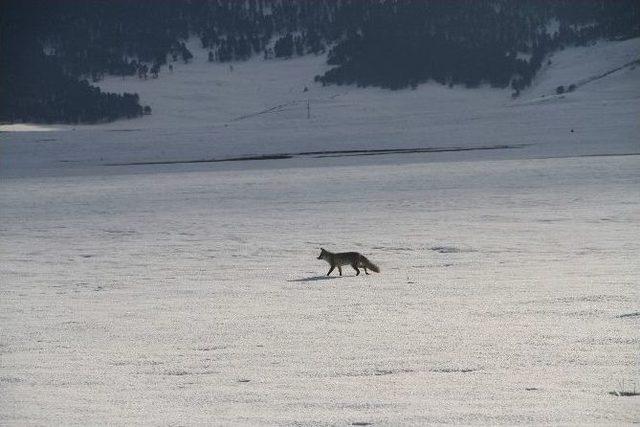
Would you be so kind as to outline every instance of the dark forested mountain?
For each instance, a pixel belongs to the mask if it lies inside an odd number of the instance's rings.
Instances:
[[[173,61],[189,62],[193,57],[183,41],[197,35],[211,62],[244,60],[256,54],[270,59],[328,52],[328,62],[335,67],[315,79],[325,84],[352,84],[399,89],[434,80],[443,84],[472,87],[485,83],[498,87],[511,87],[516,94],[529,84],[548,53],[565,45],[584,44],[599,38],[616,39],[640,36],[640,0],[306,0],[162,0],[146,1],[104,0],[4,0],[0,5],[0,121],[63,122],[96,122],[136,116],[145,113],[136,94],[106,94],[89,84],[108,74],[154,78]]]

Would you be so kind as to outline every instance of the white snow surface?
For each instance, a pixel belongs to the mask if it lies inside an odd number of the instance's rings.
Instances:
[[[433,83],[402,91],[317,85],[312,78],[327,68],[322,57],[225,64],[207,64],[205,53],[192,44],[195,60],[148,80],[109,78],[99,84],[104,90],[137,92],[154,113],[139,119],[92,126],[51,126],[58,131],[34,132],[2,125],[0,139],[0,424],[196,424],[241,425],[613,424],[640,422],[640,397],[609,394],[640,389],[640,141],[640,66],[629,65],[640,57],[640,38],[563,50],[553,55],[534,83],[515,100],[507,90],[447,88]],[[334,251],[360,251],[381,267],[382,273],[356,276],[349,266],[327,279],[328,264],[316,259],[321,247]],[[576,91],[557,96],[555,86],[581,83]],[[280,159],[237,160],[266,154]]]
[[[515,100],[511,99],[511,90],[450,88],[434,83],[423,84],[415,90],[364,89],[350,86],[320,86],[312,78],[327,69],[324,56],[265,61],[259,58],[231,65],[207,63],[206,52],[191,44],[195,58],[191,64],[173,63],[173,74],[165,68],[158,79],[109,77],[99,84],[106,91],[139,93],[143,104],[153,106],[152,116],[93,126],[56,126],[67,131],[54,133],[0,132],[3,153],[0,163],[2,176],[47,175],[123,172],[109,165],[118,163],[216,159],[301,152],[412,148],[440,148],[514,146],[518,148],[490,152],[448,153],[358,158],[356,162],[414,162],[487,158],[522,158],[603,154],[626,154],[639,151],[638,136],[640,132],[640,66],[629,67],[584,85],[574,92],[556,96],[556,86],[581,82],[640,58],[639,38],[620,42],[601,42],[593,46],[562,50],[551,57],[552,63],[541,71],[534,84]],[[342,158],[328,163],[353,164],[353,159]],[[315,165],[327,163],[316,159],[301,163]],[[235,168],[239,165],[219,164],[216,168]],[[282,167],[278,162],[258,167]],[[201,170],[203,165],[195,164],[188,169]],[[292,159],[287,166],[300,163],[301,159]],[[307,100],[311,118],[307,120]]]

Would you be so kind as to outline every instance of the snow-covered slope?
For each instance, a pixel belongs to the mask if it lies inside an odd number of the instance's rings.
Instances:
[[[100,83],[104,90],[138,92],[142,103],[153,105],[153,115],[143,118],[94,126],[60,126],[65,131],[48,134],[5,133],[1,135],[4,154],[0,168],[3,174],[80,172],[101,165],[119,163],[214,159],[302,152],[351,150],[514,146],[519,148],[486,151],[481,154],[493,158],[510,158],[639,152],[640,67],[629,66],[579,87],[574,93],[555,96],[555,87],[584,81],[625,65],[640,56],[640,38],[620,42],[601,42],[595,45],[558,51],[537,78],[533,87],[512,101],[510,90],[449,88],[436,84],[425,84],[414,90],[391,91],[373,88],[322,86],[313,82],[313,77],[326,69],[325,58],[311,56],[289,60],[254,60],[229,65],[207,63],[205,51],[192,44],[195,57],[192,64],[175,63],[173,74],[165,69],[159,79],[109,78]],[[400,161],[468,158],[465,153],[404,155]],[[387,162],[385,155],[357,161]],[[217,164],[217,169],[230,166]]]
[[[547,59],[552,64],[544,64],[542,71],[536,77],[531,89],[525,90],[524,98],[539,97],[545,95],[555,95],[557,86],[568,87],[573,84],[586,94],[597,92],[601,85],[612,86],[604,82],[595,82],[614,70],[617,74],[606,81],[609,83],[613,82],[621,91],[620,95],[634,96],[632,88],[638,84],[634,79],[634,66],[640,66],[640,44],[639,39],[630,39],[622,42],[603,42],[595,43],[589,46],[568,48],[550,55]],[[592,87],[582,87],[590,83]]]

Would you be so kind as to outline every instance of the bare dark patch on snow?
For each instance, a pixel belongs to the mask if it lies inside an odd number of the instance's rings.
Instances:
[[[110,163],[104,165],[106,166],[166,165],[175,164],[208,163],[266,160],[278,160],[305,157],[318,158],[363,156],[402,154],[429,153],[456,152],[498,150],[522,148],[525,144],[518,145],[502,145],[471,147],[443,147],[439,148],[433,147],[403,148],[377,149],[313,151],[305,152],[282,153],[258,155],[223,158],[180,160],[147,161],[123,163]]]
[[[383,369],[379,370],[375,370],[373,374],[375,376],[381,376],[398,374],[415,372],[415,370],[411,369],[392,369],[384,370],[386,369]]]
[[[521,148],[525,146],[524,144],[520,145],[503,145],[472,147],[445,147],[441,148],[427,147],[392,149],[351,150],[333,151],[303,152],[298,154],[301,156],[312,156],[316,158],[353,156],[366,156],[377,155],[400,154],[428,153],[451,152],[472,151],[495,150]]]
[[[627,313],[616,316],[614,317],[619,318],[627,318],[640,317],[640,311],[637,312]]]
[[[188,371],[182,370],[170,370],[165,372],[164,371],[164,375],[173,376],[181,376],[188,375],[189,373]]]
[[[388,369],[378,369],[372,370],[368,369],[338,374],[338,376],[351,377],[360,377],[381,376],[396,375],[408,373],[413,373],[418,371],[413,369],[403,368],[390,368]]]
[[[210,163],[229,162],[244,161],[267,160],[271,160],[288,159],[293,157],[292,155],[282,154],[276,154],[272,155],[249,156],[218,159],[207,159],[185,160],[152,161],[144,162],[118,163],[108,164],[105,166],[125,166],[148,165],[163,165],[180,164],[203,163]]]
[[[568,218],[541,218],[543,219],[539,219],[538,222],[543,223],[550,223],[561,222],[565,222],[569,220]]]
[[[612,391],[608,393],[611,395],[621,397],[627,397],[640,396],[640,392],[634,390],[632,391]]]
[[[436,369],[431,369],[428,371],[435,373],[467,373],[474,372],[478,371],[478,369],[470,368],[434,368]]]
[[[469,248],[465,248],[452,246],[434,246],[429,249],[431,250],[442,254],[457,253],[462,253],[475,252],[475,250]]]

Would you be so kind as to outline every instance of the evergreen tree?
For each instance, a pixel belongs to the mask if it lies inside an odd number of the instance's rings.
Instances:
[[[275,57],[280,58],[287,58],[293,56],[293,37],[291,34],[287,34],[276,41],[274,47],[274,51]]]

